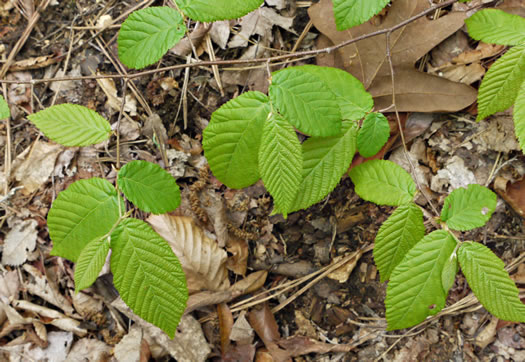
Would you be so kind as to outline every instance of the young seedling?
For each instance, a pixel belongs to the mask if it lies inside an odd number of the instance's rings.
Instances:
[[[115,286],[126,304],[139,316],[157,326],[173,338],[177,326],[185,308],[188,295],[185,276],[179,261],[166,241],[142,220],[132,218],[120,193],[142,211],[158,214],[174,210],[180,205],[180,190],[172,176],[158,165],[144,161],[131,161],[119,170],[116,186],[101,178],[93,178],[77,181],[61,192],[53,203],[47,218],[50,237],[53,242],[51,254],[68,259],[76,263],[74,275],[76,292],[91,286],[98,276],[111,249],[110,264]],[[70,104],[61,104],[43,110],[27,117],[50,139],[65,146],[88,146],[107,140],[111,134],[110,123],[94,111],[82,106]],[[0,100],[0,111],[3,112],[2,100]]]

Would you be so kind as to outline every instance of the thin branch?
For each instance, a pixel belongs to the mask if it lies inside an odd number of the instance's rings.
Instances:
[[[379,35],[391,33],[433,12],[438,9],[448,6],[457,2],[459,0],[448,0],[448,1],[438,4],[414,16],[409,18],[394,26],[354,38],[333,46],[321,49],[312,50],[293,53],[270,57],[251,59],[222,60],[210,61],[201,61],[188,64],[180,64],[131,74],[109,75],[99,75],[75,77],[66,77],[42,79],[38,79],[27,81],[13,81],[0,79],[0,83],[17,84],[35,84],[53,81],[84,80],[88,80],[110,78],[117,79],[121,78],[128,79],[135,79],[144,76],[166,71],[191,67],[199,67],[216,65],[219,66],[239,64],[268,63],[296,58],[302,58],[306,56],[313,57],[317,56],[321,54],[330,53],[344,47],[362,40],[374,37]]]

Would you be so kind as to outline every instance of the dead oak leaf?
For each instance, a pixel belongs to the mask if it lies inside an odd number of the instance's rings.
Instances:
[[[467,14],[460,12],[452,12],[435,20],[423,17],[392,33],[390,37],[390,46],[395,78],[396,105],[399,111],[417,111],[421,112],[456,111],[465,108],[474,102],[477,94],[472,87],[420,72],[414,68],[414,64],[434,47],[456,31],[463,25]],[[392,99],[391,78],[386,49],[386,34],[362,40],[340,49],[337,54],[342,58],[344,68],[364,83],[366,89],[374,96],[376,108],[380,109],[390,106]],[[341,32],[336,29],[331,0],[323,0],[310,7],[308,12],[316,28],[330,39],[333,44],[339,44],[345,41],[380,30],[387,29],[422,12],[429,7],[427,0],[395,0],[384,18],[376,23],[371,21]]]

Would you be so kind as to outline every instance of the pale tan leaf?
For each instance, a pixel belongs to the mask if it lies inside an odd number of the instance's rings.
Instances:
[[[163,215],[151,215],[147,220],[155,230],[158,233],[168,242],[179,259],[187,277],[190,292],[204,289],[211,290],[226,290],[229,286],[229,281],[226,267],[227,255],[226,251],[218,247],[217,243],[205,235],[199,227],[195,225],[192,219],[188,217],[174,216],[165,214]]]

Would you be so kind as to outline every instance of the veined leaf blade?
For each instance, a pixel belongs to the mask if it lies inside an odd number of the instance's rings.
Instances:
[[[261,92],[246,92],[223,105],[213,113],[209,124],[203,132],[203,144],[204,152],[213,173],[220,181],[230,188],[237,189],[247,187],[258,181],[260,177],[258,165],[258,157],[262,131],[264,124],[270,112],[269,98]]]
[[[514,103],[521,85],[525,79],[525,43],[514,47],[509,50],[492,65],[486,74],[479,88],[478,101],[478,111],[477,122],[497,112],[506,110]]]
[[[135,11],[125,20],[121,27],[118,38],[118,54],[119,58],[127,67],[135,69],[141,69],[156,62],[184,36],[186,30],[183,18],[177,10],[165,6],[163,7],[151,7]]]
[[[386,221],[381,226],[376,236],[374,249],[373,253],[375,262],[380,273],[381,282],[388,280],[393,270],[403,259],[410,249],[420,241],[424,237],[425,229],[423,222],[423,214],[419,207],[413,203],[408,203],[398,207]]]
[[[118,185],[126,197],[138,207],[145,212],[151,212],[155,214],[160,214],[175,210],[181,203],[180,189],[172,175],[158,165],[149,162],[136,160],[128,163],[118,172]]]
[[[456,247],[456,243],[453,237],[446,231],[438,230],[427,235],[410,250],[403,260],[393,271],[388,285],[385,303],[386,307],[387,330],[402,329],[418,324],[428,316],[436,314],[444,307],[448,291],[444,291],[442,284],[442,273],[444,265]]]
[[[264,125],[263,132],[259,154],[259,167],[262,179],[265,186],[272,196],[278,210],[286,217],[291,207],[300,186],[303,167],[303,157],[300,143],[293,127],[278,114],[274,114]]]
[[[300,68],[287,68],[272,74],[272,82],[269,88],[269,96],[272,103],[284,117],[288,121],[299,130],[307,135],[323,137],[339,135],[341,128],[341,124],[342,118],[340,109],[335,95],[319,77],[303,70]]]
[[[211,22],[221,20],[226,20],[239,18],[255,10],[260,7],[265,0],[176,0],[177,5],[185,15],[194,20],[205,22]]]
[[[88,243],[82,250],[75,266],[74,276],[75,286],[75,292],[77,293],[81,290],[90,287],[95,282],[104,264],[109,251],[109,243],[107,238],[101,239],[96,239]]]
[[[455,190],[450,194],[445,199],[441,215],[441,220],[446,222],[447,226],[453,230],[466,231],[483,226],[490,218],[496,207],[497,201],[497,195],[487,188],[476,184],[472,184],[465,188],[459,188]]]
[[[518,15],[510,14],[498,9],[484,9],[475,13],[469,18],[465,20],[469,34],[473,39],[482,41],[486,43],[491,43],[505,45],[517,45],[524,42],[525,36],[525,19]]]
[[[117,193],[113,185],[106,180],[98,178],[75,181],[65,190],[59,193],[50,210],[47,219],[50,237],[53,243],[52,255],[63,257],[72,261],[76,262],[81,252],[90,241],[100,238],[109,232],[119,219],[119,201]],[[121,210],[125,210],[125,206],[121,199]]]
[[[60,104],[48,108],[28,116],[28,119],[37,126],[39,130],[43,132],[46,137],[60,144],[67,146],[86,146],[96,144],[108,139],[111,132],[110,123],[96,112],[86,107],[73,104]]]
[[[525,305],[520,301],[518,289],[504,268],[504,263],[488,248],[482,244],[471,242],[466,242],[461,244],[458,253],[458,258],[462,271],[465,276],[470,287],[480,302],[488,311],[499,319],[525,323]]]
[[[333,8],[337,30],[342,31],[358,25],[364,23],[382,10],[391,0],[333,0]]]
[[[360,129],[357,136],[357,146],[360,154],[364,157],[371,157],[378,153],[388,140],[390,136],[390,128],[388,120],[383,114],[374,112],[367,115],[363,121],[362,127]]]
[[[186,305],[188,295],[184,272],[177,258],[166,241],[161,237],[147,224],[141,220],[129,218],[124,220],[113,233],[111,239],[111,269],[114,275],[114,284],[126,304],[140,317],[162,329],[170,338],[174,337],[175,331]]]
[[[523,81],[515,101],[515,104],[513,113],[513,117],[515,129],[515,134],[519,141],[521,149],[525,152],[525,81]]]
[[[7,103],[3,97],[4,96],[0,95],[0,120],[6,119],[10,117],[10,110]]]
[[[416,192],[416,186],[410,175],[402,168],[398,165],[390,161],[380,160],[372,160],[354,167],[349,174],[355,186],[355,191],[362,199],[381,205],[399,206],[406,203],[411,202]]]

